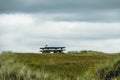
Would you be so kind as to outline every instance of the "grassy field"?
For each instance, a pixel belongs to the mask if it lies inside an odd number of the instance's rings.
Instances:
[[[28,53],[23,53],[7,52],[3,52],[0,56],[0,76],[1,80],[120,80],[120,53],[110,54],[100,52],[92,51],[86,51],[76,52],[72,51],[74,52],[69,52],[66,54],[61,53],[57,54],[46,54]]]

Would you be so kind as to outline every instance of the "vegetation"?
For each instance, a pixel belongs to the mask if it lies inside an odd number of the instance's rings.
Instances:
[[[61,53],[57,54],[48,54],[26,53],[4,52],[2,53],[0,55],[0,80],[119,80],[120,78],[120,53],[113,54],[109,54],[101,52],[93,51],[87,51],[85,50],[80,52],[74,51],[69,52],[66,54]]]

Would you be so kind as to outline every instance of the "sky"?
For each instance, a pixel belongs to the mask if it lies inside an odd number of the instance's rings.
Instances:
[[[111,53],[116,52],[120,52],[120,0],[0,0],[0,52],[5,51],[29,52],[39,52],[39,47],[43,47],[47,44],[49,46],[64,46],[66,47],[66,51],[73,51],[90,50],[106,52]]]

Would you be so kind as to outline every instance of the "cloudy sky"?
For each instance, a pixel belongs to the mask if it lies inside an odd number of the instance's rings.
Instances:
[[[43,45],[48,44],[48,46],[65,46],[67,50],[67,51],[94,50],[106,52],[120,52],[120,0],[0,0],[0,52],[3,51],[8,50],[12,51],[31,52],[38,52],[40,47],[45,46]]]

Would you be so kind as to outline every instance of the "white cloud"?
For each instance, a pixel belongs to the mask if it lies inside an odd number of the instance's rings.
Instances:
[[[26,25],[31,24],[33,23],[33,20],[31,16],[26,14],[0,14],[0,25],[6,26],[10,26],[21,25],[25,25],[28,24]]]
[[[120,39],[110,39],[108,40],[84,40],[72,41],[68,41],[67,46],[69,46],[68,49],[70,50],[74,50],[78,51],[81,50],[94,50],[99,51],[112,53],[113,52],[120,52],[119,46],[120,48],[119,44],[120,46]]]
[[[13,14],[1,14],[0,17],[0,44],[1,50],[23,51],[39,51],[39,47],[44,45],[47,44],[51,46],[66,46],[67,48],[67,50],[77,50],[88,49],[101,51],[110,52],[119,52],[120,42],[120,32],[119,34],[120,28],[120,23],[104,23],[86,22],[78,22],[60,21],[55,21],[53,16],[47,17],[46,15],[38,14],[37,15],[39,16],[36,16],[36,14]]]

